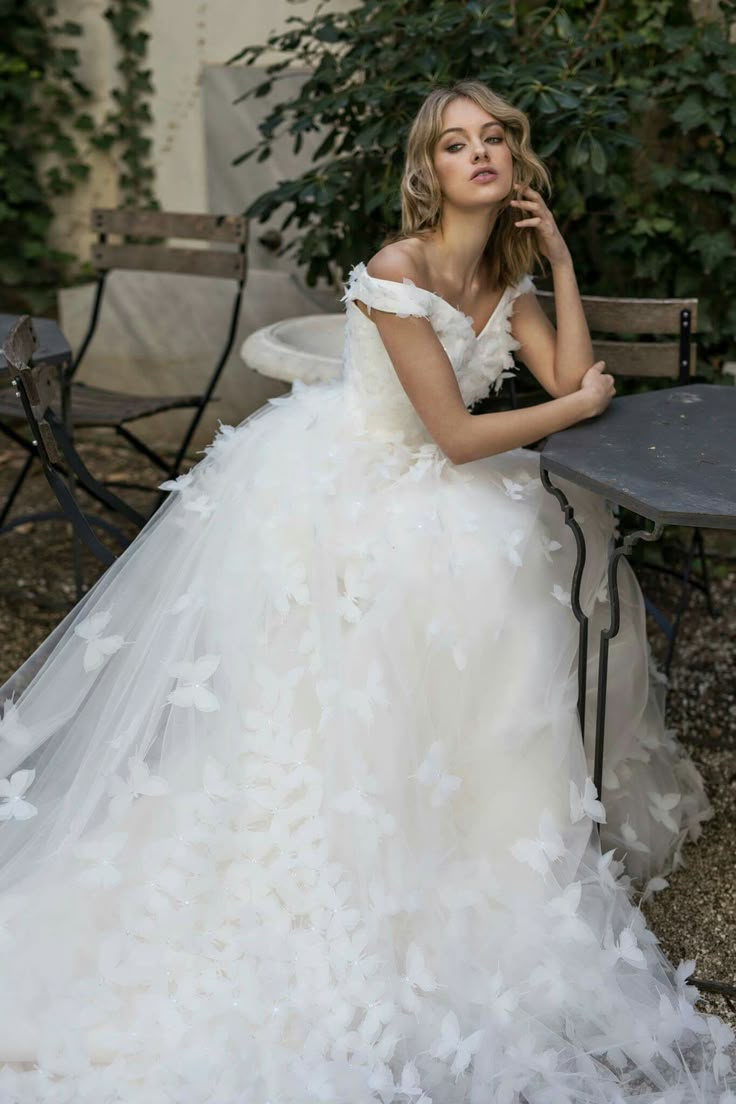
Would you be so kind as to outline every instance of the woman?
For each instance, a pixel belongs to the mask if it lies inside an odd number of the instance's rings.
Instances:
[[[204,1104],[454,1102],[733,1101],[733,1033],[720,1019],[696,1012],[691,963],[670,964],[633,901],[634,887],[670,869],[711,810],[693,762],[662,725],[661,705],[650,681],[641,594],[627,565],[622,572],[623,629],[611,646],[605,807],[593,789],[576,713],[576,628],[567,593],[575,551],[557,504],[539,485],[536,456],[519,446],[605,409],[614,387],[592,354],[569,253],[538,190],[545,172],[530,148],[527,117],[476,81],[430,94],[412,125],[402,188],[403,234],[349,274],[343,380],[276,398],[236,428],[223,426],[200,464],[168,487],[174,494],[46,645],[8,683],[0,749],[4,944],[0,965],[0,1100]],[[568,488],[585,522],[590,551],[582,601],[595,624],[606,612],[605,561],[615,520],[597,497]],[[532,410],[470,416],[466,409],[510,371],[518,348],[553,399]],[[559,322],[557,333],[542,317],[528,272],[538,250],[552,264]]]

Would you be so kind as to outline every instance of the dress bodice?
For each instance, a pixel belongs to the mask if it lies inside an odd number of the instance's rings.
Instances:
[[[510,330],[514,300],[522,293],[535,290],[532,279],[527,273],[518,283],[506,287],[493,313],[479,334],[474,331],[472,319],[439,295],[417,286],[407,277],[402,283],[370,276],[362,260],[351,269],[342,299],[346,304],[346,335],[344,353],[344,376],[348,406],[359,428],[369,435],[410,444],[431,441],[430,436],[403,388],[375,325],[354,303],[357,298],[368,307],[396,313],[399,317],[416,316],[428,318],[451,362],[465,404],[469,406],[486,396],[491,386],[497,391],[515,367],[512,352],[520,346]]]

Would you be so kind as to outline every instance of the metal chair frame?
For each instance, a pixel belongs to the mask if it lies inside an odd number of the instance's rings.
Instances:
[[[148,210],[95,208],[92,213],[92,226],[99,234],[91,256],[98,276],[90,320],[79,350],[60,378],[61,421],[56,417],[55,425],[65,424],[70,432],[86,425],[109,427],[170,478],[177,477],[206,407],[211,400],[235,340],[246,279],[249,220],[242,216],[206,215]],[[179,275],[200,275],[237,281],[226,340],[203,391],[199,395],[156,396],[141,398],[73,381],[96,332],[109,274],[114,269],[167,272]],[[169,410],[193,407],[193,412],[173,461],[168,460],[129,429],[126,423]],[[20,410],[16,416],[0,413],[0,431],[29,453],[0,511],[0,532],[7,528],[6,519],[37,455],[33,446],[8,421],[22,418]],[[201,240],[220,243],[237,248],[178,248],[150,243],[151,237]],[[118,245],[107,242],[111,233],[127,239]],[[103,404],[99,417],[83,405]],[[120,485],[152,491],[151,487],[129,483]],[[110,413],[116,402],[123,407],[118,415]],[[148,242],[130,242],[131,236],[146,238]],[[153,507],[154,512],[162,500],[159,494]],[[114,508],[100,496],[101,504]]]
[[[37,512],[32,520],[65,520],[71,523],[75,536],[107,567],[116,557],[98,538],[94,530],[98,528],[112,537],[122,549],[130,543],[130,538],[105,519],[85,512],[78,504],[75,491],[78,486],[108,508],[126,517],[140,527],[147,519],[112,493],[91,474],[74,448],[72,441],[51,405],[56,394],[47,365],[32,366],[32,355],[37,343],[30,316],[21,317],[12,329],[4,349],[13,385],[31,433],[31,445],[42,466],[46,478],[60,506],[60,510]],[[5,531],[11,530],[29,519],[23,516],[5,526]],[[78,598],[81,587],[79,578],[77,582]]]

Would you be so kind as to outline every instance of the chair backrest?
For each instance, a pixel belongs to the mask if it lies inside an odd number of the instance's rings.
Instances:
[[[116,269],[163,272],[234,279],[243,283],[247,274],[247,247],[249,232],[249,219],[242,216],[195,214],[123,207],[115,209],[94,208],[91,217],[91,226],[98,234],[98,242],[92,247],[91,260],[98,273]],[[163,244],[129,241],[113,244],[106,240],[111,233],[126,239],[132,238],[200,240],[218,244],[210,247],[184,248]]]
[[[581,295],[581,301],[591,334],[595,360],[605,360],[608,371],[615,375],[627,376],[671,378],[685,384],[695,372],[697,347],[690,337],[697,331],[698,300],[613,297]],[[539,290],[537,296],[541,306],[551,321],[555,321],[554,292]],[[677,335],[676,341],[615,340],[610,335]],[[595,333],[606,334],[605,338],[596,338]]]

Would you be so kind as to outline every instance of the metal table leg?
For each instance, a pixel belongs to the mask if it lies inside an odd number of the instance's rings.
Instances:
[[[628,555],[638,541],[656,541],[661,536],[664,526],[658,523],[650,530],[641,530],[630,534],[611,550],[608,565],[608,586],[610,606],[609,624],[601,631],[600,638],[593,779],[598,799],[602,801],[602,782],[609,643],[617,634],[620,628],[620,606],[618,586],[618,565],[622,556]],[[584,534],[574,516],[574,511],[563,491],[551,483],[548,472],[540,462],[540,475],[543,487],[558,500],[563,511],[565,523],[572,529],[577,544],[577,560],[573,577],[571,600],[573,612],[580,626],[580,651],[578,659],[578,712],[584,739],[585,701],[587,666],[588,619],[580,605],[580,588],[586,555]],[[728,1001],[736,997],[736,985],[692,976],[689,981],[702,992],[708,992],[722,996]],[[596,822],[600,838],[601,823]]]
[[[563,491],[552,484],[547,470],[542,465],[539,470],[544,488],[558,500],[563,511],[565,523],[572,531],[575,538],[577,550],[577,558],[573,576],[571,591],[571,607],[579,625],[578,682],[578,712],[583,743],[585,739],[585,719],[587,672],[588,634],[588,619],[580,604],[580,590],[586,558],[586,549],[583,531],[574,517],[574,509],[570,504]]]
[[[598,678],[596,713],[596,729],[594,753],[594,772],[593,779],[600,801],[602,790],[603,752],[604,746],[609,642],[618,634],[620,627],[620,607],[618,587],[618,565],[622,556],[628,555],[639,540],[652,541],[658,540],[663,531],[663,525],[658,523],[650,530],[640,530],[627,535],[619,545],[613,547],[609,556],[608,571],[608,588],[610,608],[609,624],[601,631],[600,638]]]

